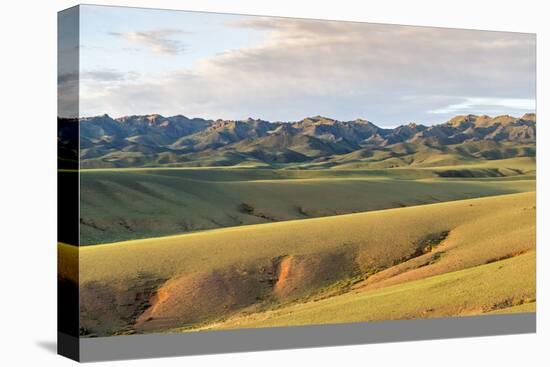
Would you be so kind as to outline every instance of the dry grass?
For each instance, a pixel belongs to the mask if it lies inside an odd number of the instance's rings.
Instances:
[[[452,168],[459,174],[476,176],[476,178],[439,178],[437,172],[447,171],[451,168],[421,169],[406,168],[379,170],[281,170],[257,169],[145,169],[82,171],[81,176],[81,244],[94,244],[155,237],[216,228],[337,215],[432,203],[530,191],[535,189],[534,176],[521,175],[504,167],[514,167],[518,170],[529,163],[517,160],[511,161],[492,161],[493,166],[469,166]],[[515,175],[506,177],[489,177],[499,171],[509,171]],[[252,209],[244,212],[240,209],[244,203]]]
[[[535,253],[531,252],[521,256],[471,268],[385,288],[369,292],[352,292],[319,301],[294,305],[277,310],[246,316],[240,316],[222,323],[212,325],[208,328],[245,328],[356,322],[367,321],[476,315],[496,312],[530,312],[534,310],[535,288]]]
[[[181,235],[92,246],[80,248],[80,280],[83,303],[85,314],[82,322],[97,334],[122,333],[129,327],[134,331],[167,330],[178,327],[192,328],[215,322],[221,318],[236,317],[243,312],[256,313],[258,318],[237,325],[265,325],[257,321],[268,315],[280,315],[268,322],[274,324],[368,320],[371,313],[360,312],[363,306],[358,300],[378,299],[376,309],[395,309],[391,315],[380,311],[379,318],[423,317],[421,310],[432,308],[440,310],[433,315],[469,314],[490,311],[491,304],[513,305],[517,297],[534,297],[534,283],[529,280],[534,271],[535,223],[535,194],[531,192],[345,215],[219,229]],[[284,312],[292,309],[307,310],[303,318],[293,320]],[[359,307],[351,314],[335,310],[350,302]],[[136,309],[120,307],[136,297],[143,300]],[[119,319],[97,319],[97,315],[112,314],[115,307]],[[426,292],[425,303],[416,304],[415,292]],[[60,244],[60,257],[72,248]],[[398,290],[402,298],[392,298],[390,289]],[[503,265],[502,277],[491,277]],[[526,293],[519,294],[514,287],[515,281]],[[318,305],[327,305],[327,310],[313,311]],[[434,237],[443,239],[441,243],[432,241]],[[279,311],[268,311],[275,307],[284,307]],[[438,291],[441,298],[433,298]],[[438,235],[449,232],[447,237]]]
[[[535,203],[535,193],[523,193],[488,198],[474,199],[404,208],[319,218],[218,229],[188,234],[122,242],[80,248],[81,282],[131,278],[139,271],[158,275],[167,278],[175,275],[200,271],[206,271],[235,264],[244,264],[262,259],[270,259],[278,256],[320,253],[346,245],[366,252],[363,262],[365,266],[390,262],[413,251],[416,243],[428,234],[460,229],[475,225],[478,232],[469,232],[469,241],[479,241],[494,245],[476,249],[481,257],[494,258],[499,254],[521,249],[533,240],[532,236],[524,240],[518,231],[534,231]],[[499,238],[510,245],[497,242]]]
[[[58,243],[58,250],[57,254],[58,258],[58,275],[60,278],[74,282],[78,282],[79,262],[79,248],[77,247],[62,243]]]

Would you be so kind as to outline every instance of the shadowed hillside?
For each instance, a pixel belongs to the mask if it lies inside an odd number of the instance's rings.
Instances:
[[[530,158],[515,158],[506,160],[482,161],[475,165],[439,167],[431,169],[407,168],[388,170],[283,170],[261,169],[119,169],[82,171],[80,175],[81,198],[80,207],[80,232],[83,245],[159,236],[224,227],[318,217],[399,207],[534,190],[534,160]]]
[[[79,250],[80,269],[81,333],[88,336],[217,327],[252,327],[426,317],[534,310],[535,292],[534,261],[535,239],[535,193],[525,193],[320,218],[226,228],[182,235],[84,247]],[[60,245],[60,255],[71,254],[72,246]],[[62,270],[60,276],[71,280],[71,274]]]

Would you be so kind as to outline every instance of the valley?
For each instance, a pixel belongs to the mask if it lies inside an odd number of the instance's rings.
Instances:
[[[65,287],[79,287],[81,336],[90,337],[158,332],[178,332],[438,317],[462,317],[514,312],[536,312],[535,256],[536,191],[535,114],[527,114],[520,118],[464,115],[435,126],[410,124],[384,130],[365,120],[338,121],[318,116],[294,122],[204,120],[152,115],[113,119],[105,115],[81,120],[80,170],[69,167],[64,171],[78,173],[80,185],[80,248],[59,243],[60,279]]]

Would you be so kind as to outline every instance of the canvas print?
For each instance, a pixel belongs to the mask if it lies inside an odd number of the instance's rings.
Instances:
[[[78,293],[74,315],[81,338],[129,335],[334,324],[394,320],[463,317],[536,312],[535,264],[536,180],[535,35],[518,33],[114,7],[80,6],[77,72],[60,75],[60,104],[72,102],[62,91],[78,93],[77,116],[60,116],[60,175],[78,174],[76,233],[59,242],[60,286]]]

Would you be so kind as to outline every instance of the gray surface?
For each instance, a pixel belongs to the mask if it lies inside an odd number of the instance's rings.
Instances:
[[[79,5],[58,12],[58,19],[57,40],[58,44],[57,53],[57,72],[58,76],[57,89],[57,103],[58,109],[57,116],[64,118],[79,118],[79,108],[80,48],[80,7]]]
[[[536,329],[536,313],[531,313],[512,314],[451,318],[385,321],[362,323],[271,328],[179,333],[138,335],[80,339],[80,361],[92,361],[145,358],[252,351],[316,347],[431,339],[454,338],[510,334],[534,333]]]

